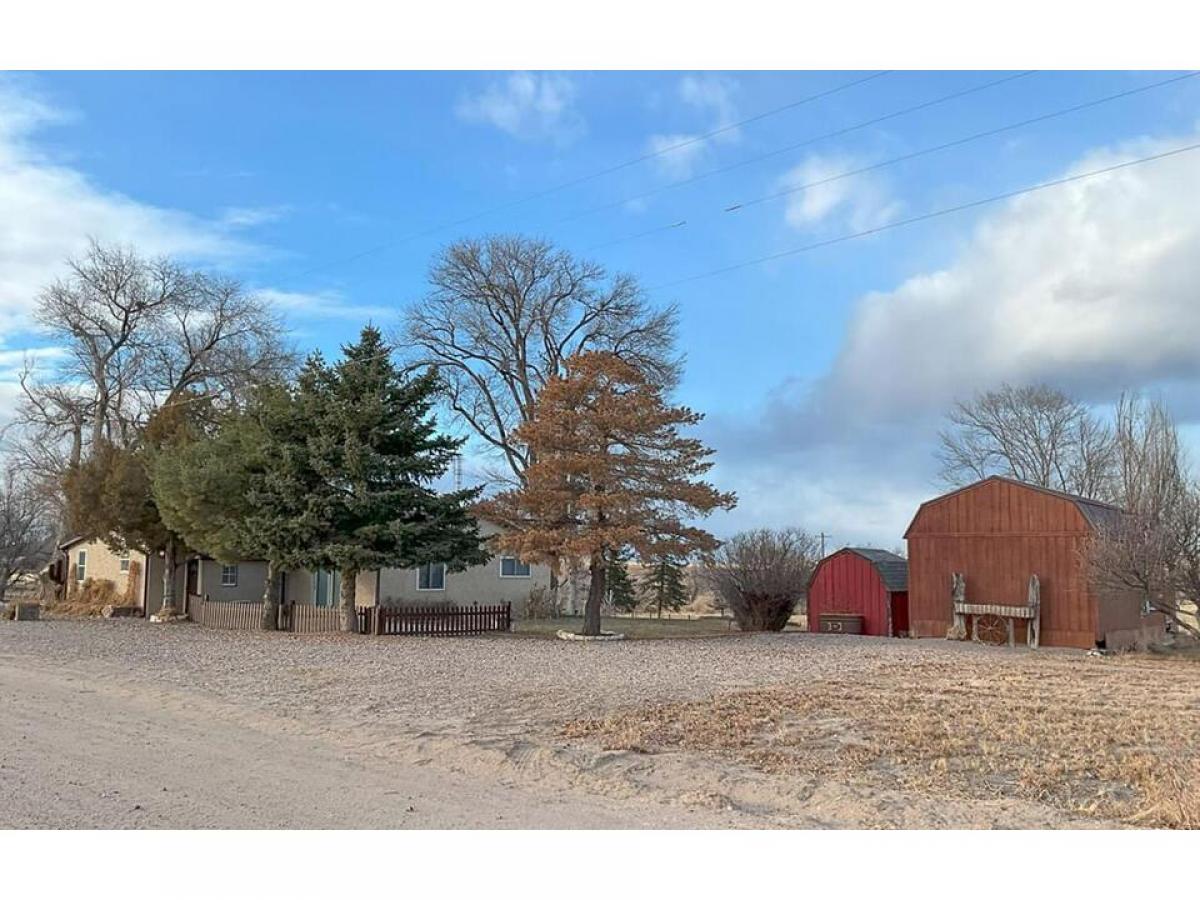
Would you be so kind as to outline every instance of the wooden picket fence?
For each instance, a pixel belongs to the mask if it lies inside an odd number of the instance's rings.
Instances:
[[[215,602],[196,597],[189,597],[188,614],[193,621],[209,627],[236,630],[257,630],[261,627],[262,603]]]
[[[279,629],[296,633],[319,633],[339,631],[341,626],[341,610],[335,607],[321,607],[299,604],[285,604],[280,607]],[[359,632],[363,631],[365,609],[357,609],[359,620]]]
[[[401,606],[361,607],[357,609],[359,633],[367,635],[399,635],[454,636],[509,631],[512,625],[512,603],[494,605],[450,606]],[[210,627],[235,630],[260,630],[263,603],[218,602],[194,597],[189,599],[189,615],[193,621]],[[340,609],[332,607],[318,607],[296,604],[280,605],[277,623],[279,630],[306,634],[336,632],[340,630]]]
[[[512,623],[512,605],[506,602],[502,604],[462,606],[382,606],[369,609],[372,614],[372,633],[379,635],[405,635],[450,636],[510,631]]]

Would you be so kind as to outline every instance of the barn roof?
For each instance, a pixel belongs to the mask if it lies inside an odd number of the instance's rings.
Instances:
[[[1100,501],[999,475],[993,475],[922,503],[905,533],[906,537],[925,507],[965,491],[971,490],[989,482],[1000,482],[1014,485],[1060,498],[1073,504],[1092,528],[1096,530],[1116,523],[1125,512],[1120,507]]]
[[[894,553],[874,548],[855,548],[847,547],[846,550],[862,557],[872,564],[879,574],[888,592],[906,591],[908,584],[908,564],[906,559]]]

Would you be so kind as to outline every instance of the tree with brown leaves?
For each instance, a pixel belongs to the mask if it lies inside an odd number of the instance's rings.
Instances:
[[[710,533],[686,522],[735,505],[735,494],[721,492],[701,478],[711,467],[712,450],[696,439],[683,436],[679,429],[697,424],[703,416],[687,408],[667,405],[661,384],[638,367],[611,352],[587,352],[566,360],[565,374],[549,379],[539,395],[532,419],[517,429],[516,438],[531,459],[522,488],[506,491],[480,505],[479,514],[506,529],[497,540],[498,547],[528,560],[576,559],[586,565],[591,577],[582,634],[600,634],[600,612],[606,589],[606,566],[616,553],[628,548],[644,560],[714,550],[718,543]]]

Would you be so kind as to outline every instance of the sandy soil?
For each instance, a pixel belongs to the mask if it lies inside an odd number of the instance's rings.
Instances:
[[[1114,824],[1118,821],[1034,794],[1000,791],[946,791],[928,780],[876,776],[853,766],[762,765],[762,759],[708,741],[655,740],[656,731],[614,742],[611,727],[628,736],[629,718],[686,707],[689,715],[754,735],[763,728],[728,716],[749,694],[794,712],[788,692],[804,686],[870,684],[919,664],[932,667],[904,683],[911,692],[932,678],[954,687],[956,672],[969,670],[973,679],[1004,676],[1082,680],[1118,671],[1153,696],[1162,684],[1188,686],[1175,705],[1189,716],[1200,709],[1194,674],[1059,651],[1006,651],[962,645],[790,634],[589,645],[505,636],[457,639],[314,636],[220,632],[190,625],[157,627],[140,621],[0,623],[0,825],[70,827],[340,826],[345,827],[1046,827]],[[858,740],[883,740],[851,723],[831,730]],[[780,722],[766,730],[777,741]]]

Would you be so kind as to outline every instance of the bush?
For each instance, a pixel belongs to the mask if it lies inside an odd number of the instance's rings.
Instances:
[[[760,529],[735,535],[704,561],[705,576],[743,631],[780,631],[785,627],[804,595],[813,570],[818,560],[819,540],[800,529]]]
[[[531,619],[559,618],[559,611],[553,602],[553,596],[547,588],[539,585],[531,589],[525,601],[524,618]]]

